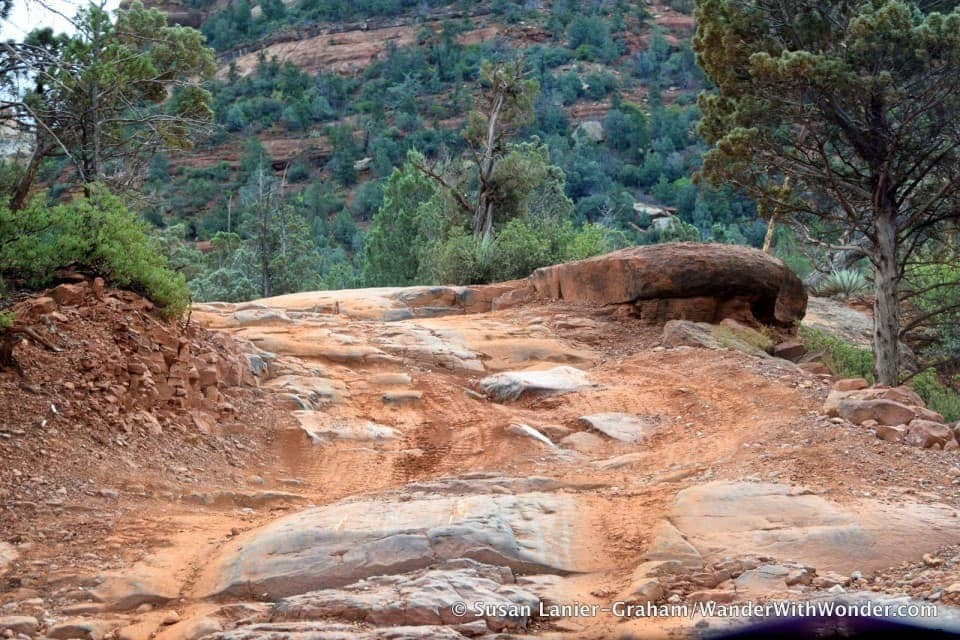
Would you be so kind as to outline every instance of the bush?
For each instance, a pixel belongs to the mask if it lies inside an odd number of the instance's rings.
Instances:
[[[120,200],[102,187],[93,187],[90,197],[50,207],[38,198],[22,211],[12,212],[5,208],[0,209],[0,268],[5,276],[20,280],[32,287],[41,287],[51,283],[58,269],[75,265],[101,275],[116,286],[131,288],[149,298],[169,317],[179,317],[189,305],[189,290],[182,275],[169,268],[166,256],[147,234],[145,224],[126,209]]]
[[[871,350],[858,347],[853,344],[833,336],[822,330],[809,327],[801,326],[799,333],[809,351],[826,350],[825,363],[839,377],[863,377],[869,381],[873,381],[873,356]]]
[[[955,389],[942,385],[934,368],[930,368],[912,377],[909,384],[923,399],[929,408],[941,414],[949,422],[960,420],[960,394]]]

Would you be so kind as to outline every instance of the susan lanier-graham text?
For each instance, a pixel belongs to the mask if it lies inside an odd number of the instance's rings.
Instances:
[[[936,605],[924,603],[885,603],[871,602],[847,603],[830,600],[743,602],[732,604],[725,604],[709,601],[673,604],[614,602],[605,605],[575,601],[568,603],[551,603],[540,600],[536,605],[516,603],[479,601],[468,603],[457,601],[450,606],[454,615],[465,617],[521,619],[540,618],[579,618],[609,615],[615,617],[652,618],[682,617],[687,618],[710,617],[816,617],[849,616],[876,617],[935,617],[939,614]]]

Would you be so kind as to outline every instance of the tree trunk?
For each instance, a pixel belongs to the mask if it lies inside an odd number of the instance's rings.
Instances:
[[[891,207],[887,206],[878,211],[875,222],[876,242],[874,249],[875,300],[874,309],[874,338],[873,342],[875,383],[894,387],[899,384],[899,301],[897,292],[899,279],[897,255],[898,246],[895,212]]]
[[[492,175],[495,163],[494,155],[497,137],[497,131],[500,114],[504,104],[504,97],[505,87],[500,86],[492,105],[488,121],[487,133],[484,151],[479,168],[480,190],[473,223],[473,232],[475,237],[487,239],[492,231],[493,217],[493,204],[490,200],[490,186],[489,182]]]
[[[48,150],[38,141],[37,146],[34,151],[23,175],[18,182],[11,199],[9,207],[13,212],[22,210],[25,205],[26,201],[39,169],[40,165]]]

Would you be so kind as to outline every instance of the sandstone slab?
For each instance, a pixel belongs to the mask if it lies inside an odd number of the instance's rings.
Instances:
[[[842,506],[800,488],[779,484],[717,481],[685,489],[678,494],[669,516],[669,523],[663,523],[667,536],[660,530],[653,547],[692,548],[711,561],[726,556],[757,555],[789,559],[827,571],[872,570],[918,559],[926,552],[943,544],[955,544],[960,538],[960,525],[945,506],[910,503],[893,505],[867,500]]]
[[[580,421],[610,438],[624,442],[633,443],[641,442],[651,435],[660,426],[661,420],[659,416],[638,415],[622,413],[600,413],[580,417]]]
[[[392,626],[452,625],[482,620],[485,624],[484,631],[499,631],[509,628],[525,627],[530,617],[525,615],[511,615],[511,611],[535,610],[539,597],[516,585],[510,569],[464,561],[447,568],[423,570],[409,574],[373,577],[342,588],[317,591],[282,599],[274,607],[271,617],[273,621],[306,619],[317,620],[336,618],[359,621],[383,627]],[[456,602],[473,603],[482,602],[490,606],[480,617],[473,611],[456,613],[451,608]]]
[[[392,440],[399,438],[400,434],[396,429],[366,420],[349,418],[336,418],[326,414],[313,411],[294,411],[293,414],[299,423],[302,430],[314,444],[320,444],[340,439],[345,440],[371,441]]]
[[[518,371],[504,372],[485,377],[480,382],[481,389],[493,399],[498,402],[514,401],[525,395],[555,395],[573,392],[578,390],[595,386],[582,370],[568,366],[561,366],[546,370]]]
[[[573,551],[577,505],[571,496],[538,493],[515,495],[473,495],[458,497],[420,497],[403,501],[366,500],[340,503],[298,512],[234,539],[206,568],[197,586],[200,595],[208,597],[223,594],[266,594],[270,597],[283,597],[320,589],[340,587],[374,575],[389,575],[423,568],[444,560],[466,558],[525,571],[556,573],[574,572],[581,568]]]

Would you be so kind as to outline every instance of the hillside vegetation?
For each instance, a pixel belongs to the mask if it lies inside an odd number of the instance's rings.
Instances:
[[[273,269],[269,294],[311,288],[423,282],[463,282],[523,276],[537,266],[628,245],[674,239],[703,239],[761,245],[765,230],[751,201],[728,190],[695,186],[691,179],[705,148],[694,131],[700,116],[694,98],[704,83],[691,51],[692,20],[672,7],[623,2],[583,3],[307,2],[286,7],[279,2],[253,7],[241,2],[210,13],[201,28],[220,55],[221,71],[211,88],[218,131],[190,154],[156,157],[145,184],[147,217],[162,228],[198,299],[243,299],[265,293],[253,238],[249,189],[263,167],[301,246],[316,246],[309,268],[291,280]],[[464,134],[468,112],[484,108],[481,63],[509,62],[522,55],[524,76],[537,82],[530,119],[512,133],[498,152],[508,156],[511,149],[545,150],[545,157],[524,158],[525,167],[545,163],[560,199],[544,205],[539,195],[534,198],[565,237],[546,237],[536,212],[503,208],[490,248],[473,248],[455,231],[429,251],[430,270],[388,273],[363,261],[365,239],[386,192],[403,177],[390,178],[414,150],[470,191],[477,180],[456,165],[471,155]],[[373,42],[382,48],[370,63],[343,71],[334,64],[315,66],[315,58],[345,40],[361,59]],[[677,218],[651,227],[647,211],[634,203],[676,208]],[[382,43],[375,28],[378,18],[402,25],[404,36]],[[282,39],[306,38],[284,55]],[[398,239],[399,244],[432,244],[414,236]],[[547,185],[530,183],[525,189],[540,194]],[[335,31],[329,35],[309,36],[324,29]],[[370,31],[350,22],[363,19]],[[476,262],[498,264],[493,271]]]

